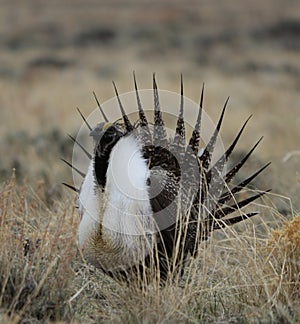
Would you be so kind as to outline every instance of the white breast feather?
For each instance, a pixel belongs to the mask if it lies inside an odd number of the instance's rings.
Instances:
[[[78,199],[79,213],[81,217],[81,221],[79,227],[79,244],[82,249],[84,243],[90,234],[94,229],[98,221],[99,209],[98,197],[95,191],[95,186],[93,170],[93,160],[91,160],[88,170],[81,187]]]
[[[130,236],[143,235],[153,232],[153,226],[152,213],[146,181],[149,176],[149,171],[146,160],[143,158],[140,146],[134,135],[130,135],[119,140],[111,152],[107,174],[107,179],[106,190],[108,197],[108,204],[105,211],[103,221],[103,226],[111,231],[118,233],[125,234]]]
[[[107,171],[105,194],[100,191],[95,192],[95,182],[93,168],[93,163],[90,164],[87,174],[82,185],[79,197],[79,208],[82,219],[79,228],[79,243],[81,247],[95,228],[98,222],[102,223],[103,238],[112,241],[115,246],[125,249],[127,254],[136,254],[142,243],[144,251],[143,254],[148,254],[145,250],[150,250],[151,240],[151,235],[154,231],[154,225],[148,190],[146,183],[149,173],[147,162],[142,155],[140,146],[134,135],[121,138],[112,150]]]

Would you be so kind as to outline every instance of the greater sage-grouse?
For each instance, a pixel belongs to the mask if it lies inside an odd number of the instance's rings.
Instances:
[[[135,96],[137,112],[135,120],[128,115],[115,86],[116,97],[122,116],[119,120],[108,121],[107,115],[95,96],[103,120],[94,127],[82,116],[94,141],[94,149],[91,154],[74,138],[75,143],[80,146],[90,160],[86,174],[67,162],[78,173],[84,177],[80,189],[67,185],[78,192],[78,204],[81,221],[79,227],[79,245],[88,261],[112,276],[125,278],[132,273],[155,273],[160,280],[165,280],[169,273],[183,273],[184,266],[189,257],[196,257],[199,244],[208,238],[213,231],[243,221],[257,214],[257,212],[242,212],[241,209],[267,192],[263,191],[242,195],[247,185],[266,168],[268,164],[237,184],[231,184],[232,180],[248,159],[260,141],[260,139],[239,162],[227,171],[225,167],[249,119],[245,122],[230,146],[216,159],[212,159],[228,99],[226,101],[218,122],[207,141],[203,141],[201,130],[204,85],[202,89],[199,106],[188,140],[186,134],[187,125],[184,117],[185,99],[183,95],[183,83],[181,77],[181,91],[178,102],[178,108],[172,107],[176,115],[176,119],[173,134],[169,135],[161,105],[160,95],[154,74],[152,96],[152,118],[144,108],[134,75]]]

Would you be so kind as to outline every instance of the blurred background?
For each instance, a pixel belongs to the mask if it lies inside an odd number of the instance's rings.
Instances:
[[[245,174],[270,160],[273,164],[256,185],[266,189],[273,188],[273,192],[291,198],[296,208],[300,208],[300,45],[300,4],[298,0],[230,1],[205,0],[184,2],[178,0],[150,1],[143,0],[81,1],[76,0],[44,1],[0,1],[0,6],[0,169],[1,181],[8,179],[15,167],[18,181],[22,182],[25,177],[34,188],[42,186],[43,193],[49,202],[62,197],[64,190],[60,184],[64,181],[72,181],[71,172],[58,158],[63,157],[70,160],[73,146],[66,133],[75,135],[82,123],[76,106],[87,116],[96,108],[92,93],[94,90],[102,102],[114,96],[111,80],[115,81],[121,93],[133,90],[132,70],[136,72],[139,88],[151,88],[152,73],[156,72],[159,88],[173,91],[179,91],[180,72],[184,75],[185,95],[198,102],[201,84],[206,84],[205,110],[215,121],[227,96],[231,98],[222,133],[224,143],[229,144],[243,122],[250,114],[254,115],[238,147],[236,159],[249,149],[261,135],[264,139],[251,161],[244,169]],[[277,207],[284,212],[288,207],[289,201],[283,198]]]

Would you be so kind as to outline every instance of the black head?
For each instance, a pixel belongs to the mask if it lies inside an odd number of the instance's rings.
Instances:
[[[123,133],[115,124],[108,122],[102,122],[98,124],[91,130],[90,134],[93,138],[95,142],[95,153],[96,153],[101,156],[109,154],[112,148],[123,135]]]
[[[90,133],[90,136],[92,136],[95,142],[94,161],[94,172],[97,183],[103,190],[106,182],[106,174],[108,166],[109,158],[113,147],[124,134],[115,124],[107,122],[102,122],[95,126]]]

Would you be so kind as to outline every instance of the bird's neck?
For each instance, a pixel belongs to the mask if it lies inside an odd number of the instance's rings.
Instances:
[[[94,168],[95,178],[96,180],[98,185],[102,188],[104,188],[106,184],[106,176],[108,165],[109,155],[102,155],[97,152],[96,151],[94,158]]]
[[[94,155],[94,172],[97,183],[100,187],[102,189],[105,187],[106,183],[106,177],[109,161],[110,156],[113,148],[116,143],[117,142],[104,146],[102,146],[100,142],[95,150]]]

